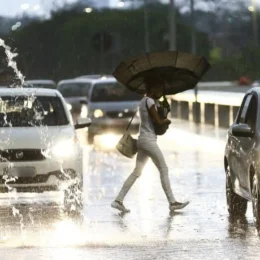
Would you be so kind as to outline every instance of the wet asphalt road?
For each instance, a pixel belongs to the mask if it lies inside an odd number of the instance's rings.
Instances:
[[[120,137],[102,136],[96,139],[95,147],[85,146],[85,178],[84,193],[85,201],[83,216],[75,218],[66,217],[57,203],[62,200],[62,196],[50,193],[37,195],[31,194],[22,194],[17,198],[16,194],[0,195],[0,222],[1,228],[0,259],[18,259],[22,260],[51,259],[150,259],[260,259],[260,241],[253,222],[251,204],[245,218],[235,219],[229,219],[226,208],[225,193],[225,178],[223,166],[223,157],[226,135],[226,131],[207,126],[196,127],[192,124],[173,120],[172,127],[164,137],[159,137],[159,144],[162,149],[169,167],[171,183],[175,196],[178,200],[190,200],[190,205],[184,210],[174,214],[169,214],[167,202],[160,184],[159,174],[150,161],[147,165],[142,175],[126,198],[125,204],[131,209],[131,213],[122,215],[110,208],[110,204],[128,175],[134,167],[134,160],[127,159],[118,154],[115,150],[101,145],[108,141],[115,142]]]

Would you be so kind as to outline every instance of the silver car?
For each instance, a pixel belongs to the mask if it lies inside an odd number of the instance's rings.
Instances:
[[[122,133],[125,129],[132,116],[135,115],[131,125],[130,131],[134,133],[138,132],[140,121],[138,114],[136,112],[142,96],[133,92],[131,92],[117,82],[115,78],[111,76],[93,75],[87,76],[82,76],[76,79],[78,80],[83,80],[90,83],[90,87],[88,95],[87,107],[88,113],[88,117],[92,119],[92,124],[88,131],[88,141],[91,145],[94,141],[95,135],[102,134],[108,132],[115,132]]]
[[[87,109],[88,95],[91,85],[89,82],[83,79],[69,79],[65,80],[62,80],[58,82],[58,84],[57,88],[61,93],[65,99],[71,112],[73,119],[75,123],[77,119],[82,118],[86,118],[87,116]]]
[[[224,161],[226,176],[226,192],[228,211],[231,216],[243,215],[246,213],[248,201],[253,201],[253,212],[255,221],[259,226],[260,222],[260,131],[259,133],[260,125],[260,88],[253,88],[246,93],[239,111],[234,123],[229,129]]]

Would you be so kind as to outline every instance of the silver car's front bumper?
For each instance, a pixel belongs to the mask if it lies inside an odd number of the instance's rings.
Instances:
[[[114,119],[108,118],[92,118],[92,125],[90,126],[88,131],[95,134],[99,134],[112,130],[110,131],[120,132],[124,131],[129,123],[131,118],[119,118]],[[130,129],[137,131],[138,131],[140,122],[140,119],[136,117],[132,121]]]

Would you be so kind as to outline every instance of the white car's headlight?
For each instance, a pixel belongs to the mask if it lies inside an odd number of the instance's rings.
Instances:
[[[52,154],[56,157],[63,158],[67,158],[72,156],[76,154],[76,148],[75,141],[72,139],[66,139],[68,140],[64,140],[60,141],[52,147]]]
[[[93,114],[95,118],[99,118],[104,116],[104,114],[102,110],[101,109],[97,109],[93,111],[95,112]]]
[[[86,118],[88,115],[88,109],[87,105],[82,105],[81,108],[81,112],[80,117],[82,118]]]

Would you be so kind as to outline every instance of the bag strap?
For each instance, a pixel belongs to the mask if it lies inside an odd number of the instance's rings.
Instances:
[[[137,113],[138,109],[139,106],[138,106],[130,121],[129,122],[125,131],[127,132],[131,124],[133,119]]]

